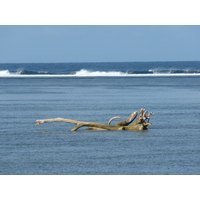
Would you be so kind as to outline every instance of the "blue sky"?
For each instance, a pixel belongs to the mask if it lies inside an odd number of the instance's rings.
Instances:
[[[109,26],[95,26],[93,25],[89,26],[79,25],[72,26],[68,25],[58,26],[60,25],[52,26],[17,26],[7,25],[9,26],[0,25],[0,63],[24,63],[55,62],[123,62],[146,61],[200,61],[200,26],[159,26],[147,26],[143,25],[139,26],[135,25]]]

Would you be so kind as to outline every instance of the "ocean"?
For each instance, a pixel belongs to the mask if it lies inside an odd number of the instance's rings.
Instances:
[[[200,175],[200,169],[200,110],[200,61],[186,62],[149,62],[69,63],[21,63],[0,64],[0,107],[1,119],[0,142],[0,175]],[[37,120],[42,119],[61,118],[104,123],[108,123],[109,119],[115,116],[119,116],[124,120],[135,111],[139,112],[142,107],[153,113],[150,120],[152,124],[147,131],[97,131],[87,130],[83,127],[74,132],[70,131],[74,126],[73,124],[58,122],[41,124],[40,126],[35,126]],[[115,119],[112,124],[118,123],[119,119]]]

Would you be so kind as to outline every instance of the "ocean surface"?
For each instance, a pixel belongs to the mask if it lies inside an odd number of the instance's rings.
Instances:
[[[0,111],[1,115],[0,146],[0,175],[133,175],[200,175],[200,62],[126,62],[124,63],[54,63],[0,64]],[[152,124],[147,131],[93,131],[82,128],[75,132],[70,131],[75,125],[59,122],[41,124],[40,126],[35,126],[37,119],[64,118],[85,121],[107,123],[111,117],[120,116],[124,121],[134,110],[139,112],[142,107],[153,113],[150,120]],[[115,119],[112,124],[116,123],[121,120]]]

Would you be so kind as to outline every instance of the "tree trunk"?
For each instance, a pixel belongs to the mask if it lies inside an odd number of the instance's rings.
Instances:
[[[109,120],[108,124],[99,123],[93,122],[87,122],[74,120],[61,118],[49,119],[40,120],[36,120],[37,124],[35,125],[37,126],[43,123],[52,122],[63,122],[75,124],[77,125],[70,131],[75,131],[80,128],[84,126],[88,126],[87,130],[107,130],[112,131],[131,130],[146,130],[148,129],[148,125],[151,125],[151,123],[149,123],[150,115],[154,114],[152,113],[147,114],[147,110],[143,109],[141,109],[137,121],[132,124],[131,123],[137,116],[137,112],[132,113],[129,118],[128,118],[124,121],[119,122],[115,125],[110,125],[111,121],[117,118],[121,118],[119,117],[114,117]],[[147,123],[146,121],[147,119]]]

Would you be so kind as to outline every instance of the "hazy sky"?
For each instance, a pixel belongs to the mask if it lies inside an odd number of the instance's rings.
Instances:
[[[67,25],[61,26],[56,26],[0,26],[0,63],[28,63],[32,62],[36,63],[41,62],[97,62],[150,61],[200,61],[200,26],[138,26],[134,25],[124,26],[93,26],[71,26]]]

